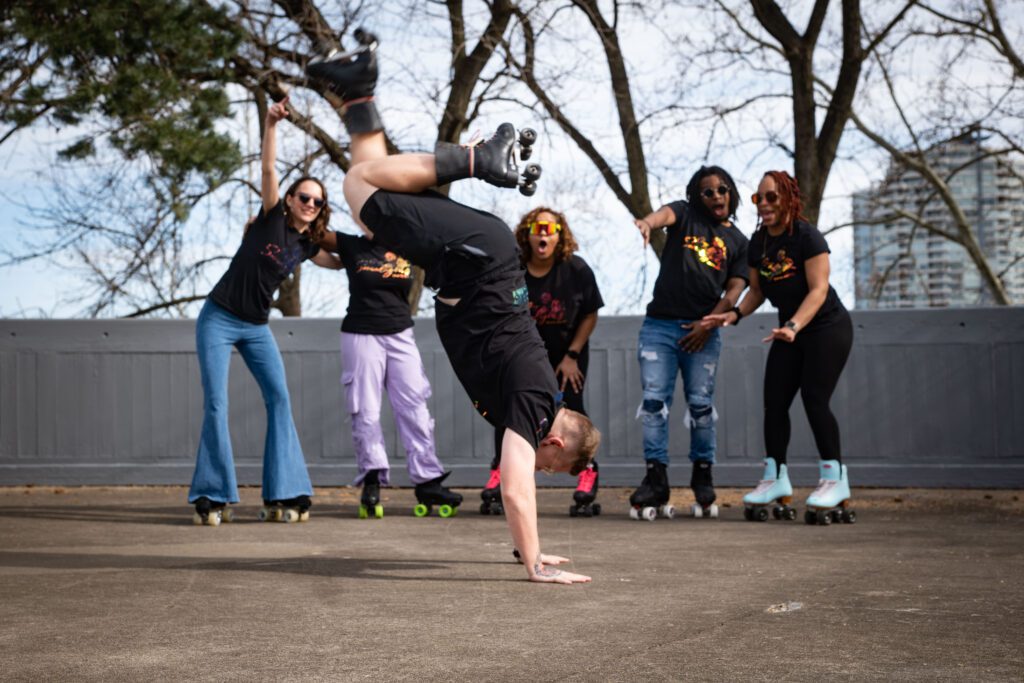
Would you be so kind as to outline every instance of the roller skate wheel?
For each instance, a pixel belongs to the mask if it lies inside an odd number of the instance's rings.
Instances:
[[[453,516],[456,514],[457,508],[451,506],[446,504],[439,505],[438,512],[439,516],[443,518],[448,518]]]
[[[284,510],[282,515],[280,515],[279,519],[286,523],[294,523],[300,521],[300,514],[296,510],[288,509]]]
[[[537,186],[536,182],[532,181],[525,181],[519,186],[519,190],[522,195],[529,197],[534,195],[537,190]]]
[[[202,517],[198,512],[194,512],[192,520],[194,525],[203,525],[204,521]]]
[[[536,181],[541,177],[542,169],[540,165],[535,163],[531,163],[526,166],[523,172],[523,177],[528,181]]]
[[[259,510],[258,515],[258,520],[264,522],[268,521],[272,521],[274,513],[270,508],[264,507]]]
[[[792,521],[796,520],[797,516],[797,510],[793,508],[785,508],[783,515],[785,520]]]
[[[479,510],[481,515],[486,515],[490,514],[490,507],[487,502],[482,502]]]
[[[746,521],[753,521],[753,509],[750,507],[745,507],[743,513],[744,517]]]
[[[430,507],[424,504],[417,504],[414,508],[413,512],[415,517],[424,517],[428,515],[430,511]]]
[[[699,504],[695,503],[691,505],[691,516],[695,518],[703,518],[703,508]]]
[[[772,508],[772,516],[777,520],[781,520],[783,515],[783,510],[780,506],[776,506]]]
[[[630,509],[629,514],[630,518],[634,520],[640,520],[640,511],[634,507]]]
[[[576,518],[579,514],[579,510],[576,505],[571,505],[569,509],[569,516],[572,518]]]
[[[816,524],[817,520],[815,513],[811,510],[806,510],[805,512],[804,519],[805,523],[811,525]]]
[[[602,510],[600,503],[594,503],[591,507],[593,514],[593,516],[599,516],[601,513],[601,508]]]
[[[657,509],[653,507],[644,507],[641,514],[644,520],[651,522],[655,521],[657,514]]]
[[[662,506],[660,510],[662,516],[668,519],[674,519],[676,512],[676,510],[673,505],[667,504]]]
[[[852,524],[856,523],[856,512],[853,510],[843,510],[842,521],[848,524]]]
[[[816,514],[816,520],[818,524],[823,525],[830,525],[832,522],[832,517],[828,511],[822,510],[818,510]]]
[[[384,516],[384,510],[383,505],[379,504],[374,507],[374,517],[381,520]]]
[[[234,512],[231,508],[225,507],[222,511],[222,515],[221,515],[223,523],[232,523],[235,517]]]
[[[531,128],[522,128],[519,133],[519,141],[522,146],[529,147],[536,143],[537,138],[537,134],[535,130]]]
[[[364,505],[359,505],[358,516],[359,519],[368,519],[368,508]]]
[[[719,518],[719,509],[716,504],[712,504],[709,508],[709,517],[715,519]]]
[[[841,510],[832,510],[830,514],[832,522],[837,524],[843,522],[843,516]]]
[[[492,507],[492,514],[497,515],[504,515],[504,510],[502,503],[495,503]]]
[[[756,520],[760,522],[766,522],[769,518],[769,513],[767,509],[763,507],[757,509],[755,516]]]

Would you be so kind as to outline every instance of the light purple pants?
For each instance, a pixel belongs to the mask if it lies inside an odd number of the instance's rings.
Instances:
[[[358,469],[356,485],[360,484],[369,470],[380,470],[380,484],[389,484],[389,465],[380,420],[383,390],[387,391],[399,434],[405,449],[409,476],[414,485],[440,477],[444,470],[436,455],[433,430],[435,424],[426,406],[432,392],[414,339],[413,328],[391,335],[374,335],[341,332],[341,382],[345,388],[347,408],[350,415]]]

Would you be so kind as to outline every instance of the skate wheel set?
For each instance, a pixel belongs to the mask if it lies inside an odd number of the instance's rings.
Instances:
[[[521,179],[518,183],[518,188],[521,194],[528,197],[535,195],[537,188],[537,181],[541,177],[542,167],[536,163],[530,163],[525,166],[521,175]],[[537,132],[530,128],[524,128],[519,131],[518,142],[518,159],[520,163],[524,162],[532,156],[532,147],[537,139]]]
[[[837,507],[828,509],[814,508],[810,508],[805,511],[804,518],[805,523],[811,525],[829,525],[833,523],[839,523],[852,524],[856,523],[857,516],[854,510],[845,505],[842,505]]]
[[[457,514],[457,507],[446,504],[443,504],[437,507],[438,516],[442,518],[448,518]],[[429,515],[432,510],[432,505],[420,503],[415,506],[413,510],[414,517],[425,517]]]
[[[258,519],[262,522],[275,522],[290,523],[305,522],[309,520],[310,515],[308,510],[303,511],[297,508],[274,506],[263,506],[258,513]]]
[[[673,519],[675,516],[675,507],[670,504],[665,504],[658,507],[649,506],[643,507],[633,506],[629,513],[632,520],[643,520],[653,522],[656,518],[660,516],[667,519]]]
[[[766,522],[771,517],[777,520],[792,521],[797,518],[797,510],[787,504],[768,504],[764,505],[746,505],[744,509],[744,518],[748,521]]]
[[[581,505],[574,504],[569,507],[569,516],[574,518],[577,517],[587,517],[600,516],[602,507],[600,503],[589,503]]]
[[[195,502],[195,511],[193,515],[193,524],[200,526],[204,525],[209,526],[218,526],[222,523],[230,523],[234,521],[234,511],[223,503],[215,503],[204,497]]]
[[[500,515],[504,514],[504,509],[501,500],[483,501],[480,506],[480,514],[485,515]]]
[[[360,503],[358,514],[358,519],[366,519],[370,518],[381,519],[384,517],[384,510],[383,505],[379,504],[368,506]]]
[[[711,504],[707,506],[704,506],[697,503],[693,503],[690,508],[690,513],[693,518],[702,518],[717,519],[719,516],[719,508],[717,504]]]

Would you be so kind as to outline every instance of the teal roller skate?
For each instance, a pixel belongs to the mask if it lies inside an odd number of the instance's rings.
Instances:
[[[857,514],[850,507],[851,493],[848,478],[847,467],[836,460],[822,460],[820,464],[820,478],[817,487],[807,499],[804,519],[807,524],[816,524],[827,525],[834,522],[855,523]]]
[[[764,459],[765,469],[761,479],[755,489],[744,495],[744,516],[747,521],[767,521],[769,517],[769,507],[773,517],[778,520],[794,520],[797,516],[797,510],[790,506],[793,491],[786,464],[779,466],[774,458],[769,457]]]

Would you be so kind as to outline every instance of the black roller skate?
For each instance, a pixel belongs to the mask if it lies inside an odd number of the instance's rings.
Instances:
[[[215,502],[204,496],[199,498],[194,502],[195,510],[193,517],[193,524],[198,525],[219,526],[222,522],[229,523],[233,521],[234,517],[233,510],[227,507],[227,504],[222,502]]]
[[[693,466],[690,485],[695,497],[695,503],[691,505],[691,515],[695,518],[718,518],[719,514],[718,506],[714,502],[717,497],[714,489],[712,475],[712,463],[705,461],[695,461]]]
[[[303,495],[290,499],[269,501],[265,499],[263,505],[258,514],[258,519],[262,521],[291,523],[308,521],[310,515],[309,511],[312,504],[310,496]]]
[[[504,513],[500,484],[500,468],[491,469],[489,479],[485,487],[481,492],[481,496],[482,502],[480,508],[480,513],[485,515],[490,514],[499,515]]]
[[[580,473],[577,487],[573,494],[574,504],[569,507],[570,518],[579,516],[588,517],[601,515],[601,504],[594,502],[599,486],[598,464],[594,462]]]
[[[379,474],[379,470],[370,470],[366,474],[364,479],[360,505],[358,515],[359,519],[365,519],[369,518],[372,512],[373,517],[380,519],[384,517],[384,511],[383,506],[380,502],[380,495]]]
[[[414,509],[414,516],[423,517],[429,514],[433,505],[438,505],[438,514],[443,518],[451,517],[457,513],[457,509],[463,499],[462,495],[441,485],[452,472],[447,472],[441,476],[415,486],[415,493],[418,503]]]
[[[376,36],[362,29],[358,29],[353,33],[359,47],[346,53],[330,52],[321,59],[309,63],[306,68],[307,75],[313,80],[340,97],[343,101],[342,118],[349,133],[366,133],[384,129],[374,101],[374,93],[378,75],[376,52],[378,45]]]
[[[654,521],[659,514],[664,517],[670,519],[675,516],[675,508],[669,502],[671,493],[667,475],[667,465],[656,461],[648,461],[646,475],[638,488],[630,497],[631,510],[630,515],[632,519]]]
[[[445,185],[453,181],[473,177],[502,188],[518,188],[523,195],[532,196],[537,190],[536,182],[541,174],[541,166],[535,163],[527,164],[520,175],[519,164],[531,156],[532,146],[536,140],[536,132],[528,128],[522,129],[517,138],[514,126],[507,122],[501,124],[491,138],[482,142],[471,142],[465,146],[439,141],[435,147],[435,165],[438,185]]]

